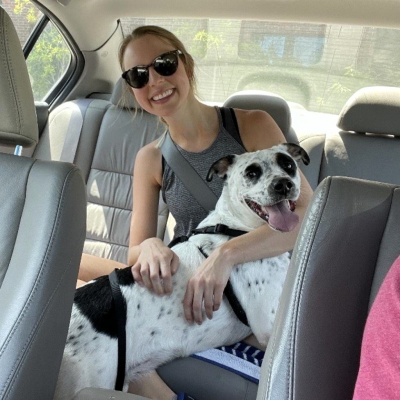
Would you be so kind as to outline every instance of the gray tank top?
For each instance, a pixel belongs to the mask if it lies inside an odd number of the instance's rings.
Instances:
[[[211,182],[206,182],[206,176],[212,164],[219,159],[230,154],[241,154],[246,151],[240,137],[234,112],[232,109],[216,107],[219,121],[219,131],[217,137],[210,147],[200,152],[188,152],[176,144],[176,147],[185,158],[197,172],[215,194],[218,198],[221,194],[223,186],[223,180],[217,176],[214,176]],[[208,214],[191,194],[169,166],[163,158],[163,168],[162,191],[163,198],[176,221],[174,233],[174,238],[189,234]]]

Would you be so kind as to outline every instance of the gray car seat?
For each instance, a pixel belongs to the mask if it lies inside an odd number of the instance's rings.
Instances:
[[[346,102],[339,116],[337,123],[338,129],[322,134],[299,134],[300,145],[309,153],[311,164],[302,170],[314,190],[325,177],[338,175],[366,179],[387,183],[400,184],[400,165],[398,161],[400,149],[400,88],[388,87],[368,87],[359,90]]]
[[[368,312],[387,271],[400,252],[400,188],[394,185],[342,177],[329,177],[320,184],[309,207],[296,244],[281,300],[273,333],[267,351],[262,373],[257,400],[281,400],[285,399],[312,400],[351,400],[358,371],[362,336]]]
[[[66,337],[85,231],[85,217],[86,203],[84,183],[79,170],[71,164],[39,161],[7,154],[0,154],[0,345],[0,398],[9,400],[32,399],[50,400],[53,396]],[[11,20],[4,10],[0,7],[0,115],[0,143],[12,146],[19,145],[30,146],[38,141],[38,132],[32,91],[26,66],[19,40]]]
[[[79,101],[70,101],[61,105],[51,112],[46,127],[32,157],[44,160],[61,160],[65,155],[65,149],[71,136],[78,135],[78,141],[76,153],[69,155],[70,161],[75,163],[82,171],[87,185],[87,230],[84,248],[85,253],[126,263],[129,240],[129,231],[132,208],[132,192],[133,170],[137,152],[145,145],[159,138],[166,127],[154,116],[144,111],[134,102],[132,96],[124,95],[125,85],[121,78],[115,85],[110,102],[104,100],[94,99],[88,105],[82,119],[81,133],[77,132],[74,114],[78,108]],[[158,237],[163,238],[168,214],[168,210],[160,195],[158,223]]]
[[[249,90],[233,93],[224,103],[224,107],[229,107],[247,110],[260,110],[268,112],[275,121],[281,130],[287,141],[287,142],[298,143],[298,139],[296,134],[292,127],[291,112],[288,103],[280,96],[269,92],[257,90]]]

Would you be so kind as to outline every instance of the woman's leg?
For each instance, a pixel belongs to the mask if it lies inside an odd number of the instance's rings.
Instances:
[[[76,285],[76,289],[82,286],[83,286],[88,282],[83,281],[79,279],[78,278]]]
[[[171,400],[175,397],[175,393],[168,387],[155,371],[154,371],[138,381],[129,384],[128,392],[148,398],[154,400]]]
[[[88,282],[101,276],[110,274],[115,268],[125,268],[127,265],[112,260],[106,259],[91,255],[83,253],[82,255],[78,278],[81,281]]]

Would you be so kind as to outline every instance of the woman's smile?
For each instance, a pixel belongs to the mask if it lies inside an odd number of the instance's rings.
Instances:
[[[164,92],[159,92],[152,97],[151,100],[154,102],[158,103],[158,104],[166,102],[172,97],[175,92],[175,89],[171,89],[173,88],[162,91]]]

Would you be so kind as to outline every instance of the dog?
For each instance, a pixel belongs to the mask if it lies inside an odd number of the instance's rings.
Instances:
[[[214,249],[230,239],[222,234],[197,234],[190,237],[188,241],[174,245],[173,250],[179,257],[180,265],[173,279],[173,294],[160,297],[134,282],[130,268],[118,270],[117,277],[127,308],[126,335],[126,361],[124,390],[127,390],[128,384],[170,360],[215,347],[232,344],[243,339],[253,332],[260,343],[266,345],[271,332],[283,285],[290,260],[288,253],[271,258],[235,266],[232,271],[230,281],[234,292],[246,314],[249,326],[240,322],[225,298],[211,320],[207,319],[200,325],[188,323],[184,317],[182,302],[188,281],[195,270]],[[208,181],[216,175],[225,180],[222,192],[215,209],[199,224],[198,228],[223,224],[233,229],[249,232],[267,223],[274,230],[285,232],[293,230],[300,220],[295,211],[295,203],[300,193],[300,177],[297,163],[301,160],[307,165],[310,161],[307,153],[298,145],[286,143],[265,150],[224,157],[212,165],[207,176]],[[95,387],[113,389],[116,380],[118,355],[117,330],[114,318],[114,309],[108,276],[104,276],[78,289],[75,296],[70,324],[55,396],[56,400],[69,400],[84,387]]]

